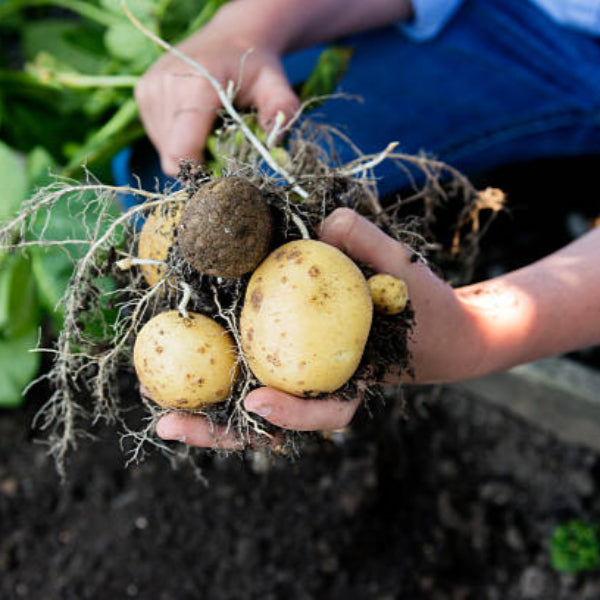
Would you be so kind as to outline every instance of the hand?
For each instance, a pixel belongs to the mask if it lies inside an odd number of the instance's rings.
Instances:
[[[299,102],[284,73],[276,40],[262,34],[252,21],[257,17],[251,12],[242,19],[230,17],[231,10],[226,6],[200,31],[182,43],[178,48],[201,65],[218,80],[225,90],[230,80],[239,88],[234,101],[240,108],[253,107],[257,109],[259,124],[268,131],[278,112],[282,111],[288,120],[299,109]],[[212,129],[220,103],[213,87],[202,75],[171,54],[166,54],[151,67],[136,86],[135,94],[147,134],[159,153],[164,173],[173,176],[177,174],[180,159],[202,160],[206,139]]]
[[[386,235],[374,225],[349,209],[337,209],[324,221],[320,239],[343,250],[354,259],[369,264],[377,270],[405,279],[417,322],[410,340],[414,378],[400,374],[402,380],[417,383],[448,382],[472,378],[533,360],[600,343],[600,271],[597,267],[597,257],[600,251],[600,227],[592,231],[560,250],[531,265],[484,282],[454,289],[440,279],[421,261],[412,262],[412,251]],[[246,409],[281,427],[296,430],[340,429],[350,422],[361,399],[343,403],[333,397],[327,400],[300,399],[269,388],[261,388],[249,393],[244,402]],[[167,439],[181,439],[193,445],[239,448],[240,444],[231,434],[223,435],[219,429],[211,430],[209,424],[201,418],[172,413],[162,418],[157,427],[159,435]]]
[[[466,329],[466,318],[454,291],[437,277],[422,262],[411,262],[411,251],[385,234],[374,225],[349,209],[338,209],[324,221],[320,239],[345,251],[353,258],[369,264],[378,270],[398,276],[407,281],[410,296],[417,315],[417,326],[411,346],[417,379],[433,379],[458,373],[452,370],[456,360],[449,362],[448,357],[457,351],[455,347]],[[335,395],[325,400],[302,399],[270,388],[263,387],[252,391],[244,400],[245,409],[282,428],[302,431],[339,429],[349,424],[362,399],[357,398],[349,402],[336,399]],[[171,413],[158,422],[157,431],[162,438],[181,440],[191,445],[233,449],[241,448],[239,440],[232,433],[210,425],[204,418]],[[447,345],[453,345],[451,353]]]

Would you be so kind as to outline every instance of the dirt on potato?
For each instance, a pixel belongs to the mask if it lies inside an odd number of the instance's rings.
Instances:
[[[181,221],[178,228],[178,240],[182,255],[189,263],[201,273],[224,278],[237,278],[255,269],[269,250],[272,237],[272,220],[269,208],[259,188],[245,178],[230,176],[210,181],[201,185],[185,205]]]

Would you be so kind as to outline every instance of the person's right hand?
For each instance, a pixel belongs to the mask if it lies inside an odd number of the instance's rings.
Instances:
[[[236,85],[235,105],[244,108],[251,107],[257,109],[259,124],[268,131],[278,112],[282,111],[287,119],[291,118],[299,108],[299,102],[284,73],[276,44],[263,35],[256,34],[252,22],[255,17],[248,15],[246,19],[232,18],[227,10],[221,10],[204,28],[178,46],[180,50],[200,64],[226,89],[230,80]],[[206,139],[210,132],[221,104],[213,87],[200,73],[172,54],[166,54],[151,67],[136,86],[135,94],[146,131],[159,154],[164,172],[173,176],[177,174],[180,159],[202,160]]]

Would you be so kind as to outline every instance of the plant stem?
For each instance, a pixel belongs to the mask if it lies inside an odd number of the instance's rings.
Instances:
[[[134,88],[140,78],[132,75],[114,75],[110,76],[98,75],[87,75],[78,73],[61,71],[53,71],[49,69],[30,67],[29,72],[37,81],[43,85],[53,86],[57,84],[70,88],[80,89],[99,88]]]
[[[79,169],[84,162],[89,162],[98,155],[102,153],[103,148],[124,131],[138,116],[138,109],[134,98],[127,99],[114,115],[99,130],[95,132],[71,159],[62,172],[62,175],[68,175]]]

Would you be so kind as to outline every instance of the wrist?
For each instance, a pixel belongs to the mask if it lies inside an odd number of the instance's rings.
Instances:
[[[471,377],[477,377],[504,370],[531,359],[533,355],[532,349],[535,345],[535,308],[530,297],[520,288],[501,279],[497,281],[492,280],[457,290],[457,297],[472,320],[478,353],[478,358]]]

